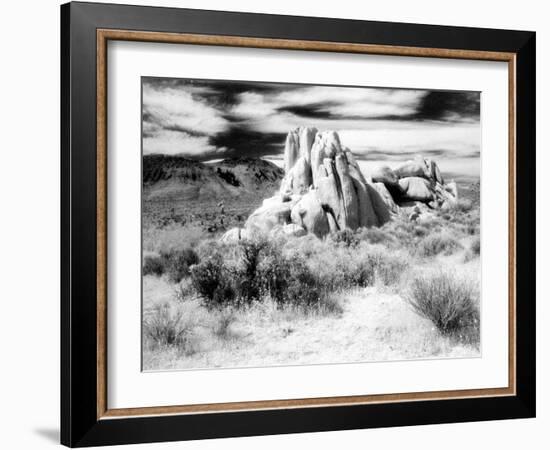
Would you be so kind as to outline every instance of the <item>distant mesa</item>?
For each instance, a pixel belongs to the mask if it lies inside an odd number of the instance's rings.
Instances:
[[[419,203],[423,206],[422,210],[449,207],[457,201],[457,188],[454,182],[445,184],[440,171],[435,161],[418,156],[414,160],[406,161],[393,170],[387,166],[380,166],[365,176],[361,171],[350,149],[342,145],[339,135],[334,131],[319,131],[315,128],[301,127],[289,132],[286,139],[284,155],[284,177],[281,182],[278,194],[264,200],[262,205],[250,215],[243,228],[229,230],[222,238],[225,242],[261,234],[277,235],[281,233],[298,236],[308,233],[323,237],[332,232],[347,229],[355,230],[360,227],[378,227],[387,222],[403,208],[413,207],[420,211]]]
[[[184,201],[189,201],[197,203],[216,203],[221,200],[238,199],[253,199],[270,195],[278,188],[284,175],[283,169],[268,161],[254,158],[233,158],[215,162],[205,163],[189,159],[179,155],[166,155],[155,154],[143,156],[143,196],[146,201],[154,201],[168,204]]]

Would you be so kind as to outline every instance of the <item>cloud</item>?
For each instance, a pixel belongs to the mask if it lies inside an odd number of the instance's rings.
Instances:
[[[277,113],[277,106],[269,96],[264,94],[249,91],[239,94],[238,98],[238,102],[230,111],[231,114],[243,119],[252,119],[265,118]]]
[[[222,111],[210,105],[202,97],[210,91],[203,87],[197,87],[191,86],[185,89],[175,87],[171,85],[155,85],[145,82],[143,86],[143,111],[142,116],[143,124],[143,144],[144,154],[157,153],[176,154],[181,153],[197,155],[204,151],[209,152],[217,150],[208,143],[209,137],[226,130],[229,125],[229,121],[223,117]]]
[[[409,158],[416,153],[424,153],[433,157],[479,159],[480,145],[480,93],[380,88],[365,88],[215,80],[197,80],[152,78],[143,80],[143,153],[183,154],[188,157],[202,160],[238,156],[275,156],[283,153],[286,133],[299,126],[313,126],[321,130],[334,130],[339,132],[343,143],[364,161],[373,161],[378,158],[396,161]]]
[[[164,128],[180,128],[186,130],[193,130],[193,134],[203,134],[208,135],[223,131],[227,127],[228,123],[219,110],[209,105],[203,101],[195,99],[195,97],[190,91],[171,88],[156,88],[146,84],[143,87],[143,111],[146,116],[146,121]]]
[[[444,124],[415,122],[411,123],[393,122],[383,122],[369,129],[346,129],[340,130],[340,136],[343,143],[352,149],[355,154],[367,156],[369,152],[376,150],[381,152],[398,154],[402,153],[421,152],[425,150],[437,149],[460,155],[471,154],[479,151],[480,141],[480,127],[479,123]]]
[[[324,86],[315,86],[270,93],[244,92],[239,94],[239,103],[232,108],[231,113],[243,118],[255,119],[264,118],[278,114],[288,112],[305,118],[362,119],[375,118],[389,116],[409,116],[415,113],[423,98],[427,95],[427,91],[409,90],[399,90],[364,88],[348,88]]]
[[[346,88],[317,86],[289,92],[285,92],[278,96],[277,101],[288,105],[303,106],[310,104],[325,104],[320,109],[330,114],[330,117],[353,118],[376,118],[390,115],[397,116],[406,116],[414,113],[425,95],[426,91],[364,88]]]
[[[193,136],[183,132],[164,130],[151,136],[143,137],[143,154],[154,154],[158,153],[170,155],[182,154],[191,157],[196,157],[200,159],[216,153],[217,148],[209,143],[209,136]]]

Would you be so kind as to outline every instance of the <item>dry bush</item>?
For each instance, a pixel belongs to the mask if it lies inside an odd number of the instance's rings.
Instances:
[[[213,333],[217,337],[222,340],[229,340],[232,336],[231,330],[231,326],[236,320],[235,313],[232,308],[227,308],[221,310],[214,324]]]
[[[370,228],[361,228],[357,230],[357,235],[359,240],[367,242],[371,244],[384,244],[390,246],[396,245],[396,240],[392,234],[387,229],[383,229],[375,227]]]
[[[158,256],[149,255],[144,258],[143,266],[142,270],[144,275],[152,274],[158,276],[166,274],[171,282],[178,283],[185,277],[189,275],[191,266],[199,262],[199,258],[195,251],[189,248],[185,248],[180,250],[172,250],[168,252],[162,253]]]
[[[220,307],[233,302],[236,297],[235,289],[232,285],[232,281],[231,276],[224,264],[223,260],[220,256],[215,254],[191,268],[191,278],[193,287],[199,295],[203,298],[205,306],[210,309]]]
[[[252,240],[244,240],[239,242],[239,264],[233,272],[237,295],[240,301],[249,304],[255,300],[259,300],[262,293],[264,282],[262,273],[259,269],[260,264],[264,258],[266,253],[271,253],[274,249],[266,239],[254,239]]]
[[[290,304],[300,307],[308,308],[330,303],[329,298],[331,291],[329,284],[311,269],[307,259],[295,252],[284,252],[272,243],[264,239],[244,240],[234,245],[233,256],[228,259],[223,256],[213,243],[209,243],[209,253],[212,255],[191,268],[191,276],[193,287],[203,299],[203,304],[208,308],[219,308],[229,306],[240,308],[269,297],[280,306]],[[325,243],[319,243],[310,258],[316,258],[321,249],[331,247]],[[218,244],[226,249],[226,244]]]
[[[394,251],[390,252],[385,248],[381,246],[372,246],[369,250],[369,257],[375,273],[375,279],[379,282],[386,286],[398,285],[403,274],[410,266],[410,254],[405,251]]]
[[[276,247],[272,246],[265,254],[259,266],[259,271],[262,277],[262,287],[263,293],[268,295],[279,305],[285,303],[288,281],[291,277],[292,265],[287,262],[292,261],[297,257],[296,255],[284,256],[281,250]]]
[[[326,302],[327,298],[330,294],[330,290],[314,272],[312,272],[305,261],[299,258],[293,258],[288,260],[289,266],[289,277],[282,298],[283,302],[306,307],[314,307],[322,303]]]
[[[460,198],[462,199],[459,199],[447,209],[450,211],[455,212],[460,212],[464,213],[468,212],[473,209],[473,204],[470,200]]]
[[[318,239],[314,234],[308,234],[302,237],[291,239],[287,239],[280,248],[286,256],[297,255],[307,259],[323,251],[327,248],[327,244],[325,241]]]
[[[439,331],[444,335],[452,337],[468,344],[477,345],[479,341],[479,304],[474,287],[476,284],[472,280],[462,279],[452,272],[441,272],[434,275],[419,276],[413,279],[407,299],[410,304],[418,314],[432,321]]]
[[[161,256],[146,256],[144,259],[142,271],[143,275],[152,275],[161,276],[164,272],[164,262]]]
[[[479,256],[480,254],[480,237],[478,236],[476,237],[475,237],[470,246],[470,249],[473,253],[474,254]]]
[[[310,271],[316,275],[320,283],[328,290],[333,292],[340,291],[354,287],[365,287],[373,284],[374,280],[374,271],[370,261],[363,249],[368,244],[362,243],[357,247],[348,247],[333,243],[332,241],[326,241],[318,248],[316,253],[307,258],[307,265]]]
[[[187,301],[192,299],[196,297],[197,293],[190,278],[188,277],[181,280],[177,285],[175,289],[174,295],[176,299],[181,302]]]
[[[470,244],[470,245],[464,256],[464,262],[469,262],[480,256],[480,238],[479,236],[475,236]]]
[[[347,247],[354,247],[358,245],[360,241],[358,234],[353,231],[349,229],[346,229],[331,233],[329,237],[335,244],[340,244]]]
[[[324,240],[301,238],[289,239],[284,245],[264,239],[244,240],[232,245],[210,242],[206,248],[198,247],[199,254],[209,256],[191,269],[191,278],[193,287],[203,300],[203,304],[208,308],[219,308],[231,305],[240,308],[270,298],[279,306],[290,305],[314,309],[324,304],[329,309],[337,310],[330,305],[337,293],[350,289],[372,286],[378,281],[385,285],[398,284],[402,274],[409,265],[410,255],[406,252],[388,249],[383,246],[374,246],[357,240],[357,244],[351,244],[356,236],[350,233],[341,233],[350,238],[341,240],[329,238]],[[307,257],[303,254],[307,248]]]
[[[454,237],[447,233],[436,233],[427,236],[421,240],[419,242],[416,248],[416,252],[421,256],[426,257],[432,257],[441,254],[450,255],[463,247]]]
[[[191,351],[190,338],[193,332],[193,324],[184,316],[182,311],[166,303],[160,305],[156,305],[152,313],[144,320],[143,327],[144,336],[152,342],[156,346],[175,346],[187,351]]]
[[[190,274],[190,267],[200,262],[196,252],[190,248],[185,248],[180,250],[172,250],[166,253],[161,253],[161,260],[164,265],[164,272],[167,274],[170,281],[176,283],[180,282],[182,279]]]
[[[218,258],[222,258],[224,261],[233,265],[237,264],[240,256],[239,242],[231,243],[222,242],[216,238],[209,238],[200,242],[195,249],[201,261],[213,257]]]
[[[313,272],[317,274],[322,283],[331,291],[337,291],[372,286],[378,281],[385,285],[397,284],[402,274],[409,265],[410,255],[405,251],[390,249],[382,245],[370,245],[364,241],[354,247],[328,246],[308,259],[308,264]]]

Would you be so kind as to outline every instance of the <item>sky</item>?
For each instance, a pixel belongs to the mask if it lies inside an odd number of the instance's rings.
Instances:
[[[381,163],[393,166],[418,154],[435,159],[444,173],[479,177],[480,133],[480,94],[476,92],[330,86],[239,81],[162,78],[142,78],[142,133],[144,154],[159,154],[179,155],[202,161],[241,156],[264,157],[280,164],[287,132],[299,126],[313,126],[320,130],[337,130],[344,146],[348,146],[364,167]]]

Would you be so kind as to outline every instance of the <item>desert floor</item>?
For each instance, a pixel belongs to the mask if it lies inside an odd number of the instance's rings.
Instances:
[[[342,289],[332,295],[332,308],[301,307],[292,304],[280,306],[268,298],[244,307],[207,308],[200,296],[190,288],[186,278],[180,283],[171,282],[166,275],[146,275],[143,279],[143,307],[144,315],[143,370],[162,370],[249,367],[439,358],[476,357],[480,355],[479,324],[476,330],[478,337],[465,339],[459,330],[453,333],[443,333],[430,318],[417,313],[408,300],[410,287],[417,276],[427,277],[441,273],[449,273],[460,282],[477,286],[479,282],[480,258],[471,249],[479,239],[477,232],[456,232],[456,246],[438,248],[433,255],[418,256],[415,248],[422,245],[426,237],[411,243],[409,251],[398,250],[398,258],[408,258],[407,265],[390,274],[390,279],[376,280],[371,286]],[[171,343],[166,340],[151,338],[150,325],[180,333],[180,339]],[[378,243],[375,247],[391,254],[394,250]],[[369,251],[362,246],[351,252]],[[301,244],[291,243],[292,248]],[[344,251],[338,248],[334,252]]]

